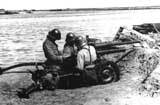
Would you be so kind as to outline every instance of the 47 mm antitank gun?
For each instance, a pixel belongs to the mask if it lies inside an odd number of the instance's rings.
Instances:
[[[106,83],[118,81],[120,78],[120,71],[117,65],[117,63],[127,56],[129,54],[134,51],[135,51],[135,47],[128,48],[122,47],[120,46],[127,45],[132,45],[136,43],[140,43],[140,41],[136,41],[120,42],[103,42],[97,43],[94,41],[88,41],[89,46],[90,45],[92,45],[95,47],[98,57],[97,61],[95,63],[94,69],[96,72],[98,79],[98,84],[104,84]],[[7,67],[3,68],[1,66],[0,70],[0,74],[17,73],[29,73],[32,75],[32,79],[34,82],[34,84],[28,88],[24,90],[20,97],[24,98],[28,98],[30,93],[36,90],[41,90],[46,88],[43,88],[48,86],[44,85],[43,84],[43,79],[40,77],[43,77],[49,70],[47,66],[46,66],[44,62],[29,62],[25,63],[22,63]],[[77,78],[80,74],[76,72],[66,72],[62,70],[55,72],[54,78],[55,76],[55,80],[66,79],[71,76],[76,76]],[[119,52],[124,53],[124,54],[114,62],[112,61],[108,61],[104,59],[101,59],[103,55],[108,54],[117,53],[121,53]],[[36,70],[34,71],[30,70],[22,71],[7,71],[9,70],[17,67],[21,67],[22,66],[35,66],[36,68]],[[58,83],[55,83],[55,88],[59,88]],[[40,66],[42,67],[39,67]]]

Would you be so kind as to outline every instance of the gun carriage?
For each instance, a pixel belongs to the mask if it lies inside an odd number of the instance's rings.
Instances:
[[[136,41],[118,42],[102,42],[96,43],[96,39],[92,39],[88,38],[89,39],[88,42],[89,45],[93,45],[95,47],[98,57],[97,61],[93,64],[95,64],[94,67],[93,67],[97,75],[98,80],[98,84],[103,84],[107,83],[114,82],[118,81],[120,78],[120,71],[118,65],[117,67],[117,63],[127,56],[129,54],[134,51],[134,47],[128,49],[123,47],[119,47],[122,45],[131,45],[136,43],[140,43],[140,41]],[[43,81],[41,77],[45,75],[46,75],[47,72],[49,72],[49,67],[48,69],[44,62],[31,62],[27,63],[22,63],[7,67],[3,68],[1,66],[0,71],[1,74],[16,73],[30,73],[32,76],[32,80],[34,81],[34,85],[27,90],[25,94],[27,94],[27,98],[30,92],[31,93],[34,89],[38,89],[40,90],[44,87],[42,83]],[[59,78],[58,79],[58,80],[72,76],[74,76],[78,77],[80,74],[76,72],[66,72],[62,70],[54,73],[55,79]],[[119,52],[123,52],[124,54],[118,59],[114,62],[112,61],[108,61],[104,59],[102,59],[102,56],[106,54],[119,53]],[[36,70],[34,71],[30,70],[22,71],[7,71],[9,70],[17,67],[21,67],[22,66],[35,66],[36,68]],[[58,87],[58,84],[54,84],[57,86],[54,87]]]

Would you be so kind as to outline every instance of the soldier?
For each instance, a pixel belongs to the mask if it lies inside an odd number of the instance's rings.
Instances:
[[[64,54],[65,54],[69,56],[71,56],[75,54],[77,49],[76,48],[74,45],[75,39],[76,38],[75,34],[70,32],[70,34],[69,32],[66,36],[66,41],[65,39],[66,42],[64,46],[63,53]]]
[[[76,65],[76,54],[77,50],[74,44],[75,40],[75,36],[76,37],[74,33],[70,32],[71,33],[67,33],[65,41],[64,49],[63,50],[63,56],[68,56],[68,58],[63,61],[63,63],[62,68],[64,72],[69,72],[67,73],[73,72]],[[75,76],[70,76],[62,78],[61,78],[58,86],[61,88],[70,88],[74,87],[76,82],[75,83],[76,79],[76,78],[73,77]]]
[[[45,84],[46,82],[48,86],[45,88],[50,89],[55,89],[57,85],[58,79],[57,81],[58,77],[55,77],[55,73],[59,70],[60,70],[63,63],[64,63],[65,59],[69,57],[69,55],[61,55],[59,49],[58,51],[58,46],[55,42],[56,40],[60,40],[61,38],[61,32],[57,29],[53,29],[53,30],[49,32],[46,39],[43,44],[43,48],[45,56],[47,59],[46,64],[49,68],[51,72],[50,73],[46,73],[48,74],[44,77],[45,82],[46,80]]]
[[[54,42],[57,40],[60,40],[61,38],[61,33],[58,29],[54,29],[50,31],[49,32],[46,39],[43,44],[43,49],[45,56],[47,59],[47,61],[45,62],[47,66],[51,67],[49,68],[54,68],[58,65],[62,64],[63,58],[61,54],[60,56],[60,53],[58,49],[58,45]]]
[[[76,63],[75,59],[76,60],[77,49],[74,43],[75,42],[75,38],[76,38],[75,34],[70,32],[70,34],[69,32],[66,36],[66,41],[65,39],[66,42],[64,46],[63,53],[64,57],[65,56],[71,57],[65,60],[64,61],[63,65],[67,71],[73,71],[71,69],[75,67]]]
[[[87,45],[87,42],[85,38],[81,36],[78,36],[75,40],[75,45],[76,45],[78,49],[77,58],[77,64],[76,68],[77,68],[81,75],[82,80],[82,84],[86,85],[90,85],[97,84],[97,76],[95,70],[88,70],[90,69],[94,69],[94,62],[97,58],[96,51],[94,47],[89,45]]]
[[[54,90],[56,87],[59,80],[58,77],[58,75],[56,75],[57,71],[60,69],[60,65],[62,65],[63,61],[66,57],[67,56],[64,56],[60,55],[60,53],[58,49],[58,45],[54,42],[57,40],[60,40],[61,38],[61,34],[59,30],[58,29],[54,29],[50,31],[49,31],[46,39],[43,44],[43,48],[45,56],[47,59],[45,63],[46,68],[47,66],[46,73],[40,78],[40,82],[39,85],[38,85],[34,83],[27,88],[23,90],[18,93],[18,96],[22,98],[29,98],[29,94],[34,91],[45,89]]]

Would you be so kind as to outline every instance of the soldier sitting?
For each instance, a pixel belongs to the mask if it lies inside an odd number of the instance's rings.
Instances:
[[[68,56],[70,58],[65,59],[63,63],[63,67],[66,69],[64,70],[68,72],[73,71],[73,69],[76,65],[76,61],[77,49],[74,43],[75,42],[75,38],[76,38],[75,34],[70,32],[70,34],[69,32],[66,36],[66,41],[65,39],[66,42],[64,46],[63,53],[64,56]]]
[[[78,49],[77,58],[77,65],[76,67],[79,72],[80,72],[82,81],[82,84],[86,85],[85,86],[97,84],[97,76],[95,70],[93,70],[94,68],[94,61],[96,61],[97,57],[96,51],[94,47],[89,45],[87,45],[87,42],[85,38],[81,36],[78,36],[75,40],[75,45],[76,45]]]
[[[57,71],[61,69],[61,65],[63,64],[64,59],[68,58],[66,57],[68,56],[62,56],[59,51],[58,49],[58,45],[54,42],[57,40],[60,40],[61,38],[61,33],[58,29],[54,29],[50,31],[49,32],[46,39],[43,44],[43,48],[45,56],[47,59],[45,63],[46,68],[47,67],[45,70],[46,70],[45,74],[43,74],[40,78],[40,82],[38,86],[36,85],[38,84],[34,83],[26,89],[25,89],[18,93],[19,97],[24,98],[28,98],[30,93],[34,91],[40,90],[44,89],[53,90],[57,87],[59,79],[58,77],[58,73],[56,76]]]

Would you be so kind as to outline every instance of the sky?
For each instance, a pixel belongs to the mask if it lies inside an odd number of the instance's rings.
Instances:
[[[156,5],[160,6],[160,0],[2,0],[0,4],[0,8],[11,10],[28,9],[50,9],[73,8],[96,8],[113,7],[124,7],[141,6],[158,6]]]

